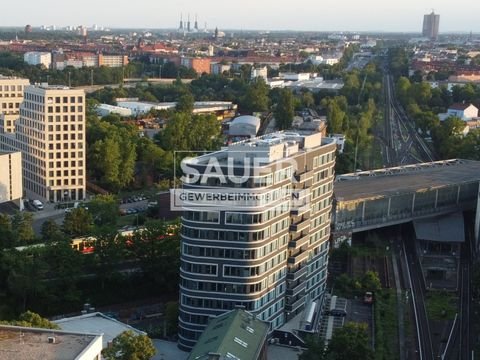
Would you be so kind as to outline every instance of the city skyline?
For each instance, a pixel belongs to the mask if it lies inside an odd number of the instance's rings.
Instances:
[[[349,0],[340,5],[334,4],[323,6],[313,0],[306,0],[292,17],[292,6],[278,6],[278,2],[267,0],[257,3],[252,0],[246,0],[237,8],[217,0],[206,0],[202,1],[184,0],[171,4],[164,4],[150,0],[140,0],[135,3],[135,8],[123,1],[115,2],[108,0],[101,3],[87,0],[73,12],[69,4],[60,5],[51,0],[38,3],[31,0],[27,0],[23,3],[29,11],[18,12],[15,3],[4,4],[4,11],[11,15],[3,22],[2,26],[23,26],[29,23],[33,26],[48,25],[64,26],[71,25],[88,25],[97,24],[112,28],[137,28],[160,29],[177,28],[182,12],[185,21],[189,13],[192,20],[198,15],[199,28],[203,29],[206,22],[208,28],[248,30],[348,31],[421,32],[423,15],[433,10],[442,16],[442,25],[439,32],[480,32],[480,25],[475,18],[476,10],[480,10],[480,5],[474,4],[466,0],[459,0],[453,5],[445,0],[424,2],[420,5],[413,0],[406,0],[399,4],[380,5],[373,0],[365,0],[361,5]]]

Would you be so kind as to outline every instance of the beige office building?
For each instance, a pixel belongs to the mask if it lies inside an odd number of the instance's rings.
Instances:
[[[22,184],[22,161],[21,152],[0,152],[0,203],[11,201],[15,202],[19,206],[21,206],[20,201],[22,198],[23,193]]]
[[[29,81],[30,80],[16,77],[7,77],[0,75],[0,132],[13,133],[14,131],[14,125],[19,116],[20,105],[23,101],[24,88],[29,85]]]
[[[77,90],[61,86],[51,86],[44,84],[25,87],[24,101],[20,107],[20,117],[16,122],[14,132],[10,134],[6,132],[2,133],[1,145],[4,150],[18,150],[22,152],[23,180],[26,198],[55,202],[61,201],[80,200],[85,198],[86,177],[85,154],[85,94],[83,90]]]

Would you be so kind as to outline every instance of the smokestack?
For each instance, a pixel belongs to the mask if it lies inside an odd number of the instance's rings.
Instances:
[[[187,30],[189,32],[191,31],[190,20],[190,14],[188,14]]]
[[[179,30],[183,30],[183,15],[181,12],[181,17],[180,21]]]
[[[194,26],[195,30],[199,31],[198,30],[198,27],[197,14],[195,14],[195,22]]]

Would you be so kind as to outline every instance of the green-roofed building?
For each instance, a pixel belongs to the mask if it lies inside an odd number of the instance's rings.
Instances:
[[[235,309],[210,320],[209,324],[202,334],[189,355],[188,360],[266,360],[266,340],[269,329],[269,324],[256,318],[254,315],[242,309]]]

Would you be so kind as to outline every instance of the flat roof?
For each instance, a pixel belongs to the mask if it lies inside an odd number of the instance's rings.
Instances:
[[[103,334],[103,347],[107,346],[108,342],[112,340],[123,332],[130,330],[139,335],[145,335],[145,333],[99,312],[57,320],[54,321],[62,330],[85,333],[98,333]]]
[[[480,181],[480,161],[456,159],[390,168],[381,169],[372,171],[359,172],[352,174],[339,175],[334,185],[334,194],[337,202],[346,201],[352,201],[373,198],[386,197],[404,193],[408,193],[471,182]]]
[[[46,360],[59,360],[74,359],[97,338],[102,335],[65,332],[57,330],[47,329],[42,329],[0,325],[0,360],[35,360],[39,359]],[[49,337],[55,338],[55,342],[49,342]]]

